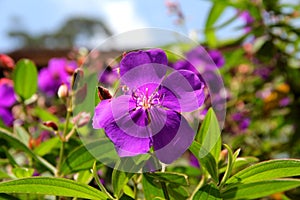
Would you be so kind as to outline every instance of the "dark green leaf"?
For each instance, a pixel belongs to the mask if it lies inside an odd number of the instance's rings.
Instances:
[[[247,183],[260,181],[273,179],[287,177],[295,176],[299,176],[300,174],[300,160],[292,159],[285,159],[281,160],[272,160],[259,163],[251,166],[239,172],[233,176],[229,179],[228,178],[227,184],[230,183],[235,183],[239,182],[243,183]]]
[[[166,183],[170,183],[178,185],[185,185],[185,186],[189,185],[188,180],[188,176],[184,174],[175,172],[156,172],[154,173],[148,173],[147,175],[159,181],[166,182]]]
[[[167,189],[170,196],[174,198],[176,200],[184,200],[188,199],[189,195],[189,193],[185,187],[175,184],[171,184],[173,183],[167,185]]]
[[[117,157],[114,147],[112,143],[106,139],[102,139],[97,141],[89,143],[90,144],[80,146],[70,153],[64,161],[61,168],[61,173],[64,174],[68,174],[76,172],[82,170],[91,169],[95,160],[95,159],[103,161],[105,161],[105,159],[109,160],[112,158]],[[105,154],[102,152],[106,152]],[[107,149],[107,151],[104,150]]]
[[[300,185],[300,180],[290,179],[283,179],[281,180],[273,180],[257,182],[243,184],[239,184],[224,191],[221,196],[225,199],[254,199],[267,196],[276,193],[288,190],[294,188],[299,187]]]
[[[16,64],[13,77],[14,85],[15,92],[24,100],[28,99],[36,92],[37,88],[37,82],[38,76],[37,69],[34,63],[31,61],[27,59],[20,59]]]
[[[210,200],[220,200],[222,199],[220,193],[218,189],[215,185],[211,184],[208,184],[199,189],[196,193],[193,198],[193,200],[203,200],[201,199]]]
[[[129,173],[117,170],[118,169],[114,169],[112,175],[112,183],[114,194],[116,197],[120,198],[122,194],[124,186],[128,183],[129,179],[134,175],[133,173]]]
[[[61,196],[74,197],[90,199],[106,199],[107,197],[105,194],[99,191],[94,188],[87,185],[83,184],[70,180],[61,178],[39,177],[29,178],[21,179],[5,182],[0,183],[0,192],[5,193],[18,193],[37,194],[50,195]]]
[[[209,153],[204,157],[199,157],[200,148],[201,148],[200,144],[198,142],[194,141],[193,141],[192,145],[189,148],[189,149],[195,156],[199,161],[202,167],[208,171],[208,172],[217,184],[219,178],[218,176],[218,172],[216,162],[213,156]]]
[[[142,181],[143,189],[145,197],[146,200],[152,200],[156,198],[157,197],[164,199],[164,195],[161,187],[161,183],[157,180],[149,176],[148,177],[148,173],[144,173],[143,176]]]

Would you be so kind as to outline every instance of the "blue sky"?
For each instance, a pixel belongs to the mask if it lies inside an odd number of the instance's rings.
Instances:
[[[202,30],[211,5],[208,0],[174,0],[180,3],[182,9],[186,19],[186,24],[185,28],[179,27],[174,24],[174,16],[170,16],[167,11],[165,4],[165,0],[87,0],[45,0],[41,1],[37,0],[0,0],[0,17],[1,21],[0,32],[0,52],[6,52],[18,47],[18,41],[13,40],[6,35],[9,30],[26,30],[33,34],[38,34],[55,31],[60,25],[70,17],[79,16],[85,16],[102,19],[110,27],[114,34],[117,34],[139,28],[155,27],[165,29],[173,30],[183,34],[188,35],[191,30],[195,30],[200,31],[199,37],[202,38],[201,31]],[[233,28],[241,25],[242,21],[238,20],[226,29],[225,29],[218,35],[223,38],[230,38],[242,33],[241,31],[237,31]],[[234,15],[236,11],[232,9],[228,9],[220,20],[225,20]]]

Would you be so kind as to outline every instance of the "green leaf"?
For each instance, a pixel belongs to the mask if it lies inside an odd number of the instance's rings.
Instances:
[[[80,171],[78,174],[78,176],[76,180],[78,182],[85,184],[89,184],[90,182],[93,178],[93,172],[92,174],[91,170],[83,170],[85,171]]]
[[[213,156],[217,164],[219,159],[221,148],[221,138],[220,136],[221,134],[219,126],[218,120],[212,108],[210,108],[207,113],[204,120],[203,121],[199,131],[196,136],[196,140],[201,146],[199,153],[199,155],[195,157],[204,157],[209,153]]]
[[[14,126],[15,131],[16,135],[20,141],[24,143],[27,147],[29,143],[29,137],[30,139],[29,133],[21,126]]]
[[[250,165],[251,164],[255,163],[259,161],[259,159],[255,157],[238,157],[234,163],[233,167],[233,171],[238,171],[236,170],[242,169]],[[226,168],[226,167],[227,166],[223,167],[218,171],[221,173],[225,172]]]
[[[198,200],[202,199],[209,200],[220,200],[222,199],[220,193],[218,189],[215,185],[211,184],[209,184],[200,188],[196,193],[193,198],[193,200]]]
[[[95,141],[85,145],[80,146],[70,153],[64,161],[61,168],[61,173],[64,174],[68,174],[82,170],[91,169],[95,160],[95,159],[103,161],[107,158],[107,160],[117,157],[117,154],[113,145],[109,140],[105,139],[102,139]],[[103,152],[107,152],[104,155]],[[107,151],[103,150],[107,149]]]
[[[214,3],[210,10],[209,14],[207,18],[205,27],[206,29],[208,28],[212,28],[215,24],[223,12],[225,10],[226,6],[225,4],[220,2],[215,2],[217,3]]]
[[[170,183],[178,185],[183,185],[187,186],[189,185],[188,180],[188,176],[184,174],[175,172],[156,172],[154,173],[149,173],[147,174],[148,176],[153,178],[159,181],[166,182],[166,183]]]
[[[123,188],[124,194],[127,194],[125,195],[132,198],[130,199],[134,199],[134,195],[135,197],[133,190],[131,189],[132,188],[127,185],[126,184]],[[122,198],[124,196],[123,194]]]
[[[24,100],[28,99],[36,92],[37,88],[37,84],[38,74],[37,69],[34,63],[28,59],[20,59],[16,64],[13,76],[14,85],[14,89],[17,94]]]
[[[60,196],[73,197],[91,199],[106,199],[107,197],[103,192],[99,191],[94,188],[87,185],[83,184],[70,180],[61,178],[39,177],[29,178],[21,179],[5,182],[0,183],[0,191],[3,193],[19,193],[36,194],[51,195]]]
[[[294,188],[299,187],[300,185],[300,180],[290,179],[284,179],[280,180],[272,180],[256,182],[243,184],[236,185],[235,187],[231,187],[227,190],[224,191],[221,196],[225,199],[254,199],[263,197],[276,193],[288,190]]]
[[[35,107],[33,110],[33,115],[37,117],[43,121],[45,122],[46,121],[52,121],[56,123],[60,122],[59,121],[58,117],[57,117],[51,113],[46,110],[39,107]]]
[[[53,137],[55,138],[52,138],[43,142],[36,148],[34,150],[35,153],[40,156],[43,156],[49,153],[51,153],[53,148],[58,147],[60,143],[60,139],[57,137]]]
[[[160,199],[165,199],[164,196],[161,185],[161,183],[152,177],[149,176],[149,173],[144,173],[142,179],[142,181],[143,189],[145,197],[146,200]]]
[[[227,184],[230,183],[238,183],[236,182],[244,183],[248,183],[260,181],[273,179],[287,177],[295,176],[299,176],[300,174],[300,160],[294,159],[284,159],[282,160],[273,160],[262,162],[259,163],[251,166],[239,172],[233,176],[229,179],[228,178]]]
[[[18,168],[13,168],[12,171],[17,178],[27,178],[32,176],[34,172],[34,169],[30,168],[26,168],[16,167]]]
[[[228,161],[226,170],[221,181],[220,186],[223,186],[225,184],[232,172],[233,167],[238,155],[240,151],[240,149],[238,149],[233,155],[233,153],[231,149],[228,145],[224,144],[225,147],[228,151],[228,159],[227,159]]]
[[[3,139],[9,143],[10,143],[10,145],[16,149],[22,150],[23,151],[33,158],[33,159],[37,161],[47,168],[54,174],[55,174],[56,170],[57,169],[53,166],[47,161],[41,157],[38,156],[22,142],[20,141],[11,134],[11,133],[4,129],[0,128],[0,138]]]
[[[171,184],[173,183],[167,185],[167,189],[170,196],[174,198],[176,200],[185,199],[183,200],[188,199],[189,195],[189,193],[185,187],[175,184]]]
[[[199,161],[202,167],[208,171],[208,172],[216,183],[218,183],[218,179],[219,179],[218,175],[218,171],[217,167],[216,162],[213,156],[209,153],[204,157],[199,157],[199,153],[201,148],[201,146],[198,142],[194,141],[193,141],[192,145],[188,148]]]
[[[129,179],[134,175],[133,173],[129,173],[117,170],[118,169],[114,169],[112,173],[112,183],[114,194],[116,197],[120,198],[122,195],[123,190],[124,186],[128,183]]]
[[[0,179],[13,178],[5,172],[1,170],[0,171]]]

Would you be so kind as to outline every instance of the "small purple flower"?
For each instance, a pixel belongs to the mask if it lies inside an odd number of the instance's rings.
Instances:
[[[133,156],[149,152],[152,147],[158,159],[164,163],[168,164],[172,162],[182,155],[190,145],[194,137],[194,131],[190,126],[187,121],[180,113],[193,111],[198,108],[203,104],[205,97],[203,90],[204,85],[197,76],[193,72],[186,70],[174,70],[169,73],[166,72],[172,69],[166,66],[168,62],[165,52],[159,49],[153,49],[151,50],[130,52],[120,61],[120,67],[121,83],[125,84],[129,89],[122,95],[115,98],[102,100],[95,109],[93,120],[93,127],[96,129],[103,128],[109,139],[113,142],[120,157]]]
[[[240,16],[240,17],[245,23],[246,24],[244,29],[246,33],[250,32],[251,30],[251,25],[254,21],[254,19],[248,11],[244,11],[242,12],[241,12],[239,16]]]
[[[0,118],[4,123],[5,125],[10,126],[12,125],[14,119],[11,111],[11,107],[15,104],[16,100],[16,96],[13,87],[13,82],[10,80],[6,78],[2,78],[1,80],[0,78]]]
[[[100,74],[99,82],[103,83],[104,84],[111,85],[118,79],[118,75],[117,68],[115,67],[113,68],[109,66],[110,67],[108,67],[104,70],[102,74]]]
[[[218,68],[224,67],[222,66],[226,63],[225,62],[224,58],[220,51],[216,50],[209,50],[208,53],[209,55],[212,59]]]
[[[204,70],[210,70],[214,69],[212,65],[215,64],[216,67],[220,68],[224,65],[225,61],[223,56],[221,52],[217,50],[208,50],[207,54],[206,52],[203,48],[199,46],[189,51],[186,55],[187,59],[192,65],[197,66],[204,66]],[[210,61],[212,60],[213,62]]]
[[[288,106],[291,102],[291,99],[289,97],[285,97],[283,98],[279,101],[279,105],[282,107]]]
[[[48,62],[48,67],[41,70],[38,77],[38,85],[41,91],[45,93],[48,96],[54,96],[57,92],[60,86],[60,85],[65,84],[69,87],[70,87],[70,81],[71,77],[70,75],[70,71],[74,71],[77,67],[77,65],[75,61],[68,61],[67,59],[63,58],[53,58]]]
[[[242,131],[246,130],[249,126],[251,121],[249,117],[245,116],[245,114],[243,113],[235,113],[232,115],[232,119],[239,124],[238,125],[238,126],[241,131]]]

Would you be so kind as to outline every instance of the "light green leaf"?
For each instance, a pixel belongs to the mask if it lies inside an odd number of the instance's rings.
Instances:
[[[225,147],[228,151],[228,159],[227,159],[228,161],[226,170],[221,181],[220,186],[223,186],[225,184],[232,172],[233,167],[238,155],[240,151],[240,149],[238,149],[234,154],[231,149],[228,145],[224,144]]]
[[[30,139],[29,133],[21,126],[14,126],[15,131],[16,135],[20,141],[24,143],[27,147],[29,143],[29,137]]]
[[[257,182],[242,184],[237,185],[233,187],[231,187],[227,190],[224,191],[221,196],[225,199],[232,199],[236,200],[241,199],[254,199],[263,197],[276,193],[288,190],[294,188],[299,187],[300,185],[300,180],[290,179],[283,179],[281,180],[272,180]]]
[[[201,199],[210,200],[221,200],[220,193],[218,189],[215,185],[211,184],[208,184],[204,186],[197,191],[193,198],[193,200],[203,200]]]
[[[148,176],[160,181],[168,183],[170,183],[178,185],[183,185],[187,186],[189,185],[188,180],[188,176],[184,174],[175,172],[156,172],[154,173],[149,173],[147,174]]]
[[[43,121],[45,122],[46,121],[52,121],[56,123],[60,122],[59,121],[58,117],[57,117],[51,113],[46,110],[39,107],[35,107],[33,110],[33,115],[37,117]]]
[[[114,194],[116,197],[120,198],[122,195],[123,190],[124,186],[128,183],[129,179],[134,175],[133,173],[129,173],[117,170],[118,169],[114,169],[112,175],[112,183]]]
[[[39,162],[47,168],[54,174],[55,174],[56,170],[57,169],[53,166],[47,161],[41,157],[38,156],[22,142],[20,141],[16,138],[9,132],[7,130],[0,128],[0,138],[3,139],[9,143],[10,143],[10,145],[16,149],[22,150],[23,151],[33,158],[35,160]]]
[[[73,197],[91,199],[106,199],[107,197],[103,192],[99,191],[94,188],[87,185],[83,184],[70,180],[61,178],[39,177],[32,178],[27,178],[21,179],[5,182],[0,183],[0,193],[19,193],[36,194],[51,195],[60,196]]]
[[[192,145],[188,148],[199,161],[202,167],[207,170],[207,171],[211,176],[216,183],[218,183],[219,180],[217,167],[216,162],[213,156],[209,153],[204,157],[199,157],[199,154],[201,146],[198,142],[194,141],[193,141]]]
[[[27,178],[32,176],[34,172],[34,169],[30,168],[26,168],[16,167],[18,168],[13,168],[12,171],[17,178]]]
[[[233,171],[234,171],[245,168],[246,167],[250,165],[251,164],[255,163],[259,161],[259,159],[255,157],[238,157],[234,163],[233,167]],[[225,172],[226,168],[226,166],[219,169],[220,174],[221,173]]]
[[[41,143],[38,147],[34,149],[34,151],[37,155],[42,156],[46,155],[46,154],[51,152],[53,148],[58,147],[60,143],[60,139],[57,137],[53,137],[55,138],[51,138]]]
[[[0,179],[10,178],[12,177],[5,172],[1,170],[0,171]]]
[[[16,64],[13,75],[14,87],[15,92],[24,100],[28,99],[36,92],[37,88],[38,73],[35,65],[31,60],[27,59],[20,59]]]
[[[260,181],[273,179],[287,177],[295,176],[299,176],[300,174],[300,160],[294,159],[284,159],[282,160],[273,160],[262,162],[259,163],[251,166],[239,172],[233,176],[229,179],[228,178],[227,184],[240,182],[241,183],[248,183]]]
[[[78,174],[76,181],[84,184],[89,184],[90,182],[93,178],[93,172],[92,174],[91,170],[83,170],[85,171],[80,171]]]
[[[206,22],[205,28],[212,28],[215,24],[219,18],[222,14],[226,7],[225,3],[217,2],[213,4],[211,8],[208,16]]]
[[[202,123],[199,131],[196,136],[196,140],[201,146],[199,153],[199,155],[195,157],[204,157],[209,153],[213,156],[216,162],[217,163],[218,163],[221,149],[221,138],[220,136],[221,134],[219,126],[218,120],[212,108],[210,108],[207,113]]]

